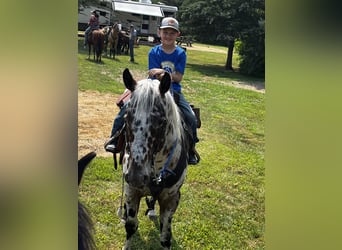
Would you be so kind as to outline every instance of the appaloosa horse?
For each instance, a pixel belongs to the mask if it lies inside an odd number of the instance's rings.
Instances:
[[[99,30],[93,30],[90,35],[89,33],[88,40],[88,49],[89,47],[88,59],[90,59],[91,49],[91,48],[93,45],[94,61],[99,62],[103,61],[102,60],[102,54],[104,47],[104,43],[105,35],[102,29],[97,29]]]
[[[126,88],[130,90],[132,94],[130,101],[127,107],[125,120],[126,126],[126,144],[125,155],[123,161],[123,171],[125,182],[125,196],[123,221],[125,221],[126,237],[125,245],[123,249],[130,249],[130,243],[132,236],[136,231],[138,227],[138,221],[137,217],[141,198],[145,196],[152,196],[152,203],[158,201],[160,209],[160,241],[163,249],[170,249],[172,236],[171,229],[171,222],[180,200],[180,189],[184,181],[186,175],[188,144],[188,140],[184,132],[182,118],[175,102],[169,90],[171,83],[170,75],[166,73],[163,77],[160,82],[158,80],[146,79],[136,82],[133,78],[128,69],[124,70],[123,77]]]

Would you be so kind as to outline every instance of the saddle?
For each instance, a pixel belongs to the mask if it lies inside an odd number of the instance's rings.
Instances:
[[[129,100],[131,96],[131,91],[127,89],[125,89],[125,90],[117,99],[116,104],[119,108],[123,108],[122,107],[127,101],[129,101]]]

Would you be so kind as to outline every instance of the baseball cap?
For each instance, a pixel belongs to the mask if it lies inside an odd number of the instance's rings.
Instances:
[[[171,28],[177,30],[179,33],[179,25],[178,21],[174,18],[170,17],[167,17],[163,19],[161,23],[160,29],[169,28]]]

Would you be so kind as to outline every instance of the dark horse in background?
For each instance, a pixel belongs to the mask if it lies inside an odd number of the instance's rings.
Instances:
[[[170,75],[166,73],[162,78],[160,82],[158,80],[146,79],[136,82],[133,78],[128,69],[124,70],[123,77],[126,88],[132,92],[131,98],[126,110],[125,126],[126,138],[126,143],[125,154],[123,158],[123,174],[125,181],[125,196],[123,220],[125,221],[126,237],[125,245],[123,249],[130,249],[131,241],[133,234],[137,231],[138,225],[138,218],[137,218],[141,197],[147,196],[153,197],[148,202],[149,209],[153,208],[157,200],[160,208],[160,241],[163,249],[170,249],[172,236],[171,229],[172,218],[178,206],[180,199],[180,189],[185,179],[187,166],[187,154],[189,146],[188,139],[183,127],[183,122],[182,117],[174,100],[169,90],[171,85],[171,79]]]
[[[104,47],[104,43],[105,35],[103,30],[101,29],[97,29],[99,30],[93,30],[90,35],[89,33],[87,44],[88,42],[88,50],[89,48],[88,55],[88,59],[90,59],[91,52],[91,48],[93,47],[94,59],[94,61],[99,62],[103,61],[102,60],[102,54]]]
[[[78,249],[81,250],[92,250],[96,249],[95,242],[93,236],[94,229],[93,227],[93,223],[85,206],[79,201],[78,202]],[[84,171],[93,158],[95,158],[96,154],[95,152],[90,152],[79,160],[78,163],[78,186],[80,185],[81,181]]]
[[[118,42],[117,47],[118,54],[123,54],[128,55],[129,45],[129,36],[128,32],[122,30],[122,31],[119,32],[119,38]]]

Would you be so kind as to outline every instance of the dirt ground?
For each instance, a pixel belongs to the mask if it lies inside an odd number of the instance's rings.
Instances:
[[[115,103],[117,96],[108,93],[104,94],[96,91],[78,91],[78,159],[91,151],[96,151],[97,156],[112,157],[112,154],[105,151],[103,146],[106,140],[109,138],[114,118],[118,112],[118,109]],[[233,86],[253,89],[253,86],[236,83]],[[261,91],[256,89],[255,89],[255,91]]]
[[[103,146],[105,142],[110,136],[113,120],[118,112],[118,109],[115,103],[117,96],[108,93],[104,94],[94,91],[78,91],[78,158],[80,158],[91,151],[96,151],[98,156],[110,157],[113,155],[105,151]]]
[[[78,91],[78,158],[80,158],[91,151],[96,151],[98,156],[108,157],[112,157],[112,154],[105,151],[103,146],[105,142],[110,136],[113,120],[118,112],[118,108],[115,103],[118,96],[107,93],[103,94],[96,91]],[[234,81],[235,82],[225,82],[224,84],[240,88],[248,89],[259,92],[265,93],[265,89],[264,82],[251,82],[247,83]],[[192,47],[186,47],[190,50],[202,50],[211,51],[219,53],[227,53],[225,51],[214,48],[197,46],[195,45]]]

